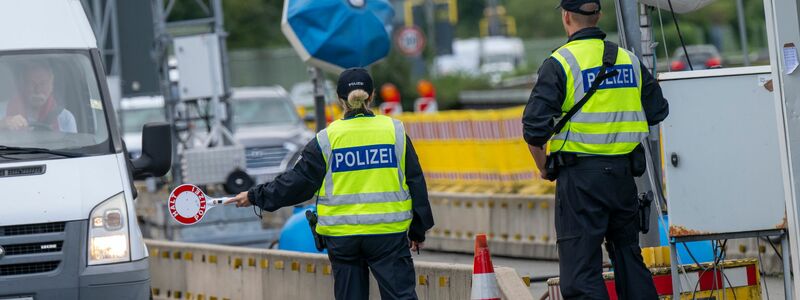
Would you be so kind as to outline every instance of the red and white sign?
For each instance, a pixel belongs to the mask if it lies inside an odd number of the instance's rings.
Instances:
[[[170,215],[175,221],[185,225],[191,225],[200,221],[203,217],[208,209],[224,202],[228,198],[213,198],[207,197],[203,191],[196,186],[189,184],[184,184],[177,187],[171,192],[168,204]]]
[[[438,105],[436,99],[431,97],[424,97],[422,98],[418,98],[415,102],[415,112],[434,113],[438,111]]]
[[[423,32],[417,27],[414,26],[410,27],[405,27],[399,30],[396,36],[395,41],[397,46],[401,53],[407,56],[419,56],[424,49],[425,45],[425,38]]]
[[[398,115],[402,113],[403,112],[401,103],[397,102],[383,102],[379,107],[380,112],[384,115]]]

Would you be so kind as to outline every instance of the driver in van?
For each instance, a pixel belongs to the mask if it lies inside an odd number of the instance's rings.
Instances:
[[[63,104],[54,97],[53,92],[54,75],[52,69],[45,63],[26,65],[17,83],[18,93],[7,105],[5,118],[0,121],[0,129],[19,130],[40,128],[63,132],[74,133],[78,132],[75,118],[71,112],[64,108]]]

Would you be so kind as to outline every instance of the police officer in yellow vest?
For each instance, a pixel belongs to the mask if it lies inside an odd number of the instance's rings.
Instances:
[[[382,299],[418,299],[415,290],[415,275],[410,250],[418,250],[424,241],[426,231],[434,225],[424,178],[417,156],[401,122],[385,116],[375,115],[368,109],[374,92],[372,79],[364,68],[344,70],[339,79],[337,93],[345,110],[344,119],[333,122],[305,147],[300,159],[293,169],[282,174],[270,183],[259,185],[227,201],[241,207],[255,205],[269,211],[274,211],[281,207],[298,204],[317,195],[318,220],[316,231],[325,240],[334,275],[335,299],[369,299],[369,268],[377,281]]]
[[[538,79],[523,115],[524,136],[543,178],[557,181],[555,218],[560,266],[560,287],[564,299],[609,299],[602,276],[602,244],[605,240],[614,269],[617,296],[621,299],[658,299],[650,272],[644,265],[639,244],[638,204],[634,175],[642,172],[640,156],[635,159],[639,143],[648,135],[648,125],[656,125],[668,116],[668,105],[657,82],[634,54],[613,44],[604,42],[606,35],[596,27],[601,16],[599,0],[562,0],[560,5],[563,25],[569,37],[568,43],[556,50],[540,67]],[[555,132],[555,125],[583,98],[583,107],[578,106],[559,132]],[[592,86],[601,73],[612,76],[604,76],[593,91]]]

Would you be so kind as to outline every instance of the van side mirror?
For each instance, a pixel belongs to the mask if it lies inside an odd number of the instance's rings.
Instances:
[[[171,125],[163,122],[148,123],[143,126],[142,137],[142,150],[141,155],[138,159],[131,161],[134,168],[133,175],[136,180],[140,180],[149,177],[159,177],[163,176],[170,170],[172,161],[172,136]]]
[[[307,123],[313,122],[317,119],[316,118],[314,114],[307,114],[303,117],[303,121]]]

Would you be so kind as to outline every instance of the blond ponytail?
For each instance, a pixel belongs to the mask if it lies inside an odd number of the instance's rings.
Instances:
[[[350,92],[347,97],[346,104],[348,111],[352,110],[361,109],[368,109],[369,95],[365,90],[357,89]]]

